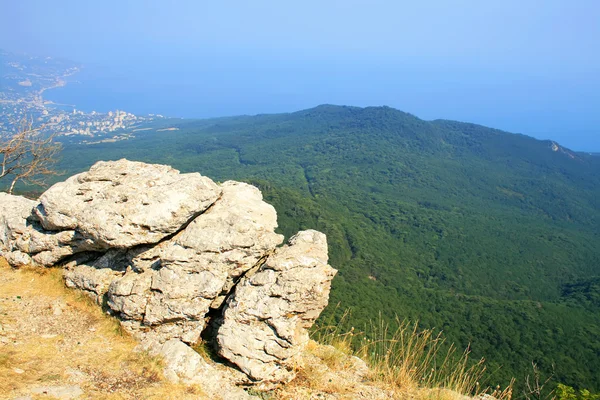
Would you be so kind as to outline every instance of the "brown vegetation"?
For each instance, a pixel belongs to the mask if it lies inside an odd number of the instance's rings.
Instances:
[[[393,394],[393,398],[430,399],[464,399],[488,394],[497,399],[508,400],[512,397],[512,385],[506,388],[487,388],[480,385],[485,373],[485,365],[484,360],[469,362],[469,352],[457,353],[454,346],[445,347],[441,333],[436,334],[431,330],[420,330],[417,323],[412,324],[406,321],[396,321],[398,327],[392,331],[381,317],[363,331],[355,331],[354,327],[344,330],[344,322],[329,325],[317,330],[313,336],[319,342],[337,351],[321,352],[320,357],[327,365],[343,369],[347,368],[347,360],[353,356],[358,357],[368,364],[368,372],[364,379],[379,387],[385,388]]]
[[[60,144],[54,143],[54,135],[44,136],[41,132],[41,128],[34,128],[31,121],[24,119],[17,133],[0,132],[0,179],[7,177],[12,178],[8,193],[12,193],[17,182],[21,181],[27,184],[43,184],[43,176],[56,174],[53,168],[57,160],[57,155],[61,148]]]
[[[104,314],[101,309],[86,296],[64,287],[61,270],[55,269],[11,269],[0,256],[0,398],[13,398],[26,394],[31,395],[30,390],[38,386],[77,385],[85,392],[85,399],[203,399],[201,387],[176,385],[164,381],[161,360],[135,350],[137,343],[123,332],[118,321]]]

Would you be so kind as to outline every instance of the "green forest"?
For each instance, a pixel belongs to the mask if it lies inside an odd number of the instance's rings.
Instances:
[[[361,108],[325,105],[295,113],[236,117],[194,121],[186,120],[168,121],[177,131],[146,131],[130,141],[82,145],[66,138],[61,163],[62,177],[87,169],[97,160],[127,159],[172,165],[183,172],[197,171],[217,181],[242,180],[258,186],[278,211],[280,231],[288,237],[301,229],[315,228],[328,234],[330,264],[340,271],[334,280],[329,307],[322,318],[338,318],[348,309],[352,326],[360,327],[381,315],[392,324],[397,318],[418,321],[421,327],[441,330],[449,343],[470,349],[472,359],[486,358],[490,385],[505,385],[515,376],[519,388],[535,362],[543,374],[576,389],[600,390],[600,157],[570,151],[550,142],[466,123],[442,120],[427,121],[388,107]]]

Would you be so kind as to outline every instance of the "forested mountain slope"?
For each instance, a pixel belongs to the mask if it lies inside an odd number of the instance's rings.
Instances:
[[[95,161],[121,158],[169,164],[183,171],[198,171],[216,180],[246,180],[260,187],[268,200],[278,209],[281,232],[287,234],[306,228],[320,229],[328,235],[331,264],[340,271],[333,283],[329,312],[351,308],[351,322],[358,327],[381,314],[392,322],[396,316],[420,321],[423,326],[441,328],[448,340],[463,348],[469,346],[474,358],[485,357],[497,383],[505,383],[514,375],[521,383],[535,361],[546,375],[554,368],[556,381],[600,391],[600,162],[600,157],[568,151],[558,144],[470,124],[441,120],[429,122],[387,107],[356,108],[325,105],[294,113],[180,122],[179,131],[147,133],[142,137],[123,142],[88,145],[66,144],[61,167],[67,174],[87,168]]]

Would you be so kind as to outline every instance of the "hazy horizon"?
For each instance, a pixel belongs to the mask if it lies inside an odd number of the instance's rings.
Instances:
[[[325,104],[364,106],[387,105],[426,119],[449,119],[471,122],[558,142],[575,150],[600,152],[600,94],[600,53],[596,39],[600,36],[600,3],[584,0],[573,4],[562,1],[507,1],[502,3],[425,1],[415,5],[389,1],[306,1],[295,4],[265,1],[218,4],[184,1],[169,5],[154,1],[108,1],[97,5],[71,1],[46,2],[35,0],[16,3],[1,1],[0,48],[10,51],[65,58],[82,63],[99,76],[88,102],[108,104],[134,112],[155,112],[177,117],[202,118],[247,114],[290,112]]]

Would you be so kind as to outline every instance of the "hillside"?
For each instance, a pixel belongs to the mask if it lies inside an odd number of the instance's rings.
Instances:
[[[0,330],[0,399],[16,399],[19,394],[33,396],[20,398],[76,398],[85,394],[85,398],[96,399],[115,399],[138,398],[156,399],[173,398],[197,398],[202,394],[201,387],[196,387],[171,384],[162,377],[161,360],[133,350],[138,343],[125,335],[116,320],[108,316],[85,296],[64,287],[61,270],[10,269],[4,259],[0,258],[0,308],[2,315]]]
[[[387,107],[360,108],[325,106],[289,114],[264,115],[181,122],[178,131],[152,132],[128,141],[84,146],[66,143],[61,168],[70,173],[88,168],[95,160],[123,158],[169,164],[183,171],[198,171],[217,180],[237,179],[255,183],[279,212],[280,231],[287,236],[300,229],[315,228],[328,234],[331,264],[339,271],[332,288],[330,314],[351,310],[350,324],[360,327],[381,313],[386,320],[403,319],[420,320],[422,326],[440,328],[448,339],[461,348],[470,347],[473,358],[486,357],[493,384],[505,383],[514,375],[519,385],[530,371],[533,360],[546,375],[554,368],[556,381],[600,391],[600,321],[596,282],[600,274],[600,158],[564,149],[557,144],[475,125],[450,121],[426,121]]]
[[[26,398],[184,398],[246,400],[255,398],[284,399],[318,398],[327,399],[467,399],[492,394],[497,400],[510,399],[511,387],[496,389],[477,384],[485,372],[483,362],[467,367],[468,356],[444,351],[440,335],[406,324],[387,336],[384,324],[371,331],[376,340],[357,331],[343,331],[338,323],[313,330],[313,342],[308,331],[328,303],[331,281],[337,272],[328,263],[327,238],[315,229],[298,232],[284,245],[282,235],[275,233],[277,217],[274,207],[264,202],[258,188],[232,180],[219,184],[197,173],[182,174],[168,166],[121,160],[95,163],[91,169],[52,186],[36,200],[0,193],[0,350],[0,396]],[[360,349],[351,346],[355,338],[361,343]]]
[[[173,383],[165,375],[165,359],[138,350],[139,343],[127,334],[116,318],[108,315],[80,291],[69,289],[64,286],[61,269],[22,268],[13,270],[0,256],[0,309],[3,315],[0,333],[0,399],[163,399],[203,399],[212,400],[233,398],[230,387],[215,386],[215,377],[203,375],[200,382]],[[245,389],[247,399],[300,399],[315,398],[331,400],[380,399],[420,399],[463,400],[470,399],[455,390],[469,392],[482,369],[463,371],[458,364],[452,364],[449,371],[440,371],[439,376],[431,377],[429,368],[406,374],[406,368],[431,366],[420,358],[423,344],[435,344],[429,335],[416,340],[411,352],[403,354],[406,366],[397,377],[386,373],[381,364],[373,363],[370,368],[362,361],[348,354],[343,340],[331,334],[318,336],[337,347],[310,340],[297,365],[298,376],[292,381],[271,390]],[[237,376],[221,362],[212,360],[211,351],[204,343],[196,348],[208,370]],[[500,399],[510,399],[510,390],[503,392],[489,390]],[[409,330],[406,337],[411,338]]]

